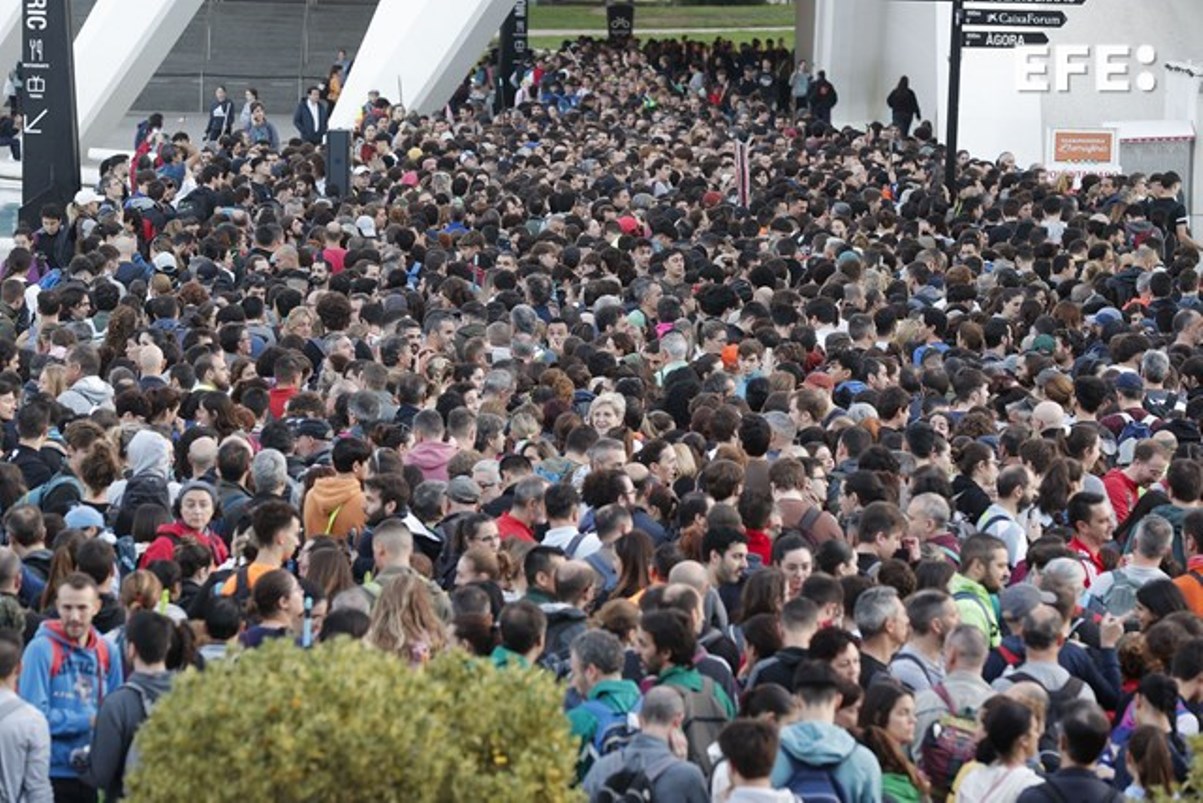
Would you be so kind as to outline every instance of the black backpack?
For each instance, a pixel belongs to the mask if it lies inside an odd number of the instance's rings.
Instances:
[[[144,472],[129,479],[118,506],[110,509],[111,527],[117,537],[132,535],[132,527],[137,510],[143,505],[158,505],[169,511],[171,507],[169,486],[166,479],[154,473]]]
[[[653,791],[654,784],[659,777],[679,760],[675,756],[669,755],[645,767],[639,768],[622,769],[607,777],[594,800],[598,803],[657,803]]]

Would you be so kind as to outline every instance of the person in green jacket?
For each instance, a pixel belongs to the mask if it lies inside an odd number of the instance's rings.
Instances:
[[[1006,545],[1002,540],[989,535],[979,534],[966,539],[961,549],[961,569],[949,582],[948,590],[957,605],[962,623],[980,629],[992,649],[1001,642],[998,609],[995,595],[1007,585],[1010,575]]]
[[[604,630],[594,629],[579,634],[570,645],[571,687],[580,697],[581,702],[568,712],[572,735],[580,741],[580,753],[577,766],[578,779],[583,779],[598,757],[621,747],[638,728],[637,715],[641,708],[642,696],[638,685],[621,677],[625,655],[623,646],[616,636]]]
[[[520,600],[507,605],[502,609],[499,619],[501,642],[490,655],[490,661],[497,668],[517,667],[528,668],[537,660],[542,653],[545,641],[547,622],[546,616],[536,604],[527,600]]]

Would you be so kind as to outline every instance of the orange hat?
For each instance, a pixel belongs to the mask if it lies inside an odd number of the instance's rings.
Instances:
[[[725,368],[730,369],[734,369],[738,364],[738,343],[733,343],[725,346],[720,354]]]

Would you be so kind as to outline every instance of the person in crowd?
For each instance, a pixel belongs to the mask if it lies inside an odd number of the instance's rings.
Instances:
[[[81,775],[78,757],[90,747],[99,710],[105,698],[123,685],[122,657],[114,655],[92,623],[101,603],[96,581],[86,574],[75,572],[67,575],[57,588],[55,604],[59,619],[44,622],[24,652],[18,688],[22,698],[40,712],[51,725],[49,777],[56,801],[96,801],[96,790]]]
[[[154,645],[129,643],[151,610],[188,621],[211,662],[270,640],[320,657],[334,634],[350,635],[407,671],[459,646],[479,660],[569,679],[562,727],[575,738],[576,779],[601,796],[600,766],[656,773],[650,785],[671,799],[702,799],[711,769],[732,798],[876,800],[925,797],[1042,800],[1097,800],[1175,787],[1203,693],[1199,616],[1203,614],[1203,326],[1199,257],[1176,173],[1063,176],[1004,154],[945,153],[905,79],[878,106],[886,119],[836,128],[837,92],[864,93],[845,77],[799,62],[780,40],[739,44],[659,37],[616,44],[585,38],[546,53],[513,78],[521,100],[497,112],[484,62],[436,115],[383,96],[340,98],[358,110],[345,187],[322,151],[331,109],[317,87],[293,109],[298,138],[282,141],[253,89],[237,126],[223,89],[208,115],[166,133],[162,113],[144,121],[134,151],[111,158],[68,210],[51,202],[14,227],[0,274],[0,510],[0,626],[24,633],[16,689],[48,723],[47,783],[63,801],[119,796],[124,785],[114,757],[133,727],[132,681],[156,666]],[[40,749],[30,709],[14,708],[0,727],[0,784],[12,791]],[[742,697],[783,726],[778,741],[743,723],[720,737]],[[1115,713],[1115,731],[1096,774],[1096,713],[1078,698]],[[638,695],[624,682],[643,686],[646,730],[631,740]],[[1048,778],[1037,786],[1019,768],[1030,759]],[[13,758],[10,723],[28,752]],[[79,751],[97,741],[91,769]],[[1002,698],[1033,706],[1028,719]]]
[[[815,660],[800,664],[794,679],[795,693],[799,701],[799,721],[782,729],[777,757],[771,773],[773,787],[788,789],[798,795],[815,794],[815,784],[822,788],[822,780],[815,778],[816,774],[830,779],[826,787],[840,799],[862,803],[880,800],[883,770],[874,753],[835,724],[836,711],[840,706],[839,678],[829,667]]]
[[[671,686],[661,686],[648,691],[639,714],[639,731],[625,748],[611,753],[597,762],[585,777],[582,786],[591,801],[601,800],[611,778],[626,769],[640,770],[648,777],[653,795],[658,799],[683,801],[687,803],[708,803],[710,798],[701,769],[676,755],[681,747],[681,727],[685,718],[685,704],[681,694]]]
[[[55,798],[50,778],[51,736],[46,716],[34,706],[17,695],[17,681],[21,671],[23,642],[20,631],[6,629],[0,631],[0,718],[6,726],[0,730],[0,782],[6,799],[50,802]]]
[[[1108,743],[1109,725],[1106,715],[1097,704],[1082,700],[1068,704],[1061,718],[1061,732],[1058,743],[1061,759],[1061,767],[1043,782],[1022,792],[1017,799],[1018,803],[1050,803],[1063,800],[1083,800],[1118,801],[1123,796],[1095,774],[1093,768]]]

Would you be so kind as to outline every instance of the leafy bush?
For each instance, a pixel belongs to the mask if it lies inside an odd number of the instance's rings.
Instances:
[[[538,670],[499,669],[457,653],[441,656],[421,670],[412,670],[394,657],[344,639],[304,651],[282,640],[177,678],[173,690],[158,703],[136,739],[141,761],[126,780],[131,801],[292,801],[405,801],[409,803],[473,801],[558,803],[580,799],[570,787],[576,755],[560,705],[561,693],[552,679]]]

